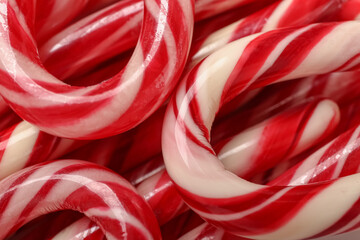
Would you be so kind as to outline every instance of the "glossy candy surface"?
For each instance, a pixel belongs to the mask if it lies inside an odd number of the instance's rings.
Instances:
[[[119,239],[153,239],[304,240],[357,239],[360,226],[359,153],[360,139],[360,0],[161,0],[0,0],[0,239],[15,240],[81,239],[88,240]]]
[[[21,117],[38,126],[46,132],[63,137],[82,138],[98,138],[118,134],[136,126],[158,108],[166,99],[180,76],[183,69],[190,46],[193,24],[193,5],[191,1],[168,1],[160,3],[152,1],[145,2],[144,24],[140,36],[140,40],[128,65],[118,74],[108,81],[89,87],[72,87],[63,83],[48,73],[40,62],[36,47],[30,32],[32,28],[30,15],[25,21],[19,21],[19,15],[12,14],[17,8],[21,12],[25,12],[25,6],[17,5],[16,1],[1,1],[5,8],[1,13],[1,18],[7,20],[0,28],[1,39],[0,49],[8,58],[1,58],[0,72],[1,94]],[[149,34],[157,37],[148,39]],[[8,26],[4,29],[4,24]]]
[[[5,179],[0,182],[0,188],[2,191],[0,198],[0,202],[2,207],[1,212],[0,225],[3,229],[0,234],[2,239],[12,233],[21,226],[31,220],[46,213],[53,212],[58,210],[69,209],[82,212],[90,219],[98,224],[108,239],[122,239],[126,234],[129,238],[148,239],[160,239],[160,232],[156,225],[156,221],[152,212],[148,206],[144,201],[135,191],[131,185],[119,176],[99,166],[81,161],[67,160],[37,165],[18,172]]]
[[[237,177],[224,169],[220,163],[209,143],[209,132],[216,112],[223,102],[227,102],[236,94],[251,86],[260,86],[280,81],[335,71],[356,69],[359,65],[360,46],[355,43],[359,35],[357,22],[320,24],[274,31],[241,39],[226,46],[208,57],[191,71],[179,86],[169,105],[165,119],[163,133],[163,150],[167,171],[176,184],[184,199],[194,211],[211,223],[235,234],[256,239],[272,238],[283,239],[293,239],[310,237],[319,234],[327,227],[332,225],[356,203],[360,195],[355,187],[360,175],[354,175],[334,181],[301,186],[279,186],[267,187],[251,183]],[[329,205],[337,205],[336,209],[327,214],[325,208]],[[326,51],[335,43],[339,47],[330,53]],[[312,41],[301,41],[310,34]],[[340,41],[339,36],[347,35],[346,41]],[[301,54],[292,54],[301,47]],[[290,55],[291,62],[283,60]],[[276,212],[270,220],[267,215]],[[215,74],[221,68],[222,74]],[[226,53],[231,53],[231,57]]]

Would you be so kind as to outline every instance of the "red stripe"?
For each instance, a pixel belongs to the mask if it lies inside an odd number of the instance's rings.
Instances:
[[[259,146],[255,156],[251,161],[254,161],[252,167],[243,178],[250,178],[255,174],[265,171],[289,157],[298,145],[304,131],[318,104],[318,102],[314,102],[304,106],[282,113],[270,120],[266,125],[260,139],[258,146]],[[317,140],[322,139],[319,136]]]
[[[252,79],[258,72],[264,64],[268,57],[282,40],[290,34],[297,30],[297,29],[288,28],[283,30],[266,32],[253,40],[248,44],[242,53],[235,67],[229,77],[224,89],[222,97],[222,103],[227,102],[240,93],[244,90]]]
[[[283,196],[255,212],[239,219],[228,221],[216,222],[216,226],[221,227],[230,232],[240,235],[251,236],[264,234],[276,231],[277,230],[288,223],[292,219],[315,197],[325,189],[330,186],[330,183],[326,183],[319,185],[297,186],[289,191]],[[266,199],[274,195],[268,195]],[[212,220],[208,221],[215,224]],[[243,202],[239,203],[237,204],[242,204]]]
[[[0,201],[0,221],[2,221],[2,218],[5,211],[8,207],[9,204],[12,199],[12,198],[17,191],[16,186],[17,186],[27,181],[27,180],[32,174],[38,170],[38,168],[33,168],[21,173],[21,175],[15,179],[15,181],[7,188],[12,190],[10,191],[5,191],[3,195],[1,196]],[[11,233],[10,231],[9,234]]]
[[[306,96],[308,98],[312,97],[313,96],[322,96],[326,87],[328,84],[329,74],[322,74],[324,75],[319,75],[314,77],[314,78],[311,82],[311,86]]]
[[[8,30],[5,31],[9,34],[9,38],[11,46],[11,47],[15,49],[28,58],[34,63],[41,66],[41,62],[38,56],[36,47],[33,43],[30,36],[27,34],[21,25],[18,19],[17,13],[15,12],[13,8],[8,5],[7,12],[7,20]],[[24,12],[26,16],[26,12],[30,10],[27,10]]]
[[[284,77],[289,74],[297,68],[305,59],[321,40],[331,32],[335,27],[339,25],[338,23],[330,23],[328,24],[312,25],[312,27],[308,30],[299,35],[288,44],[277,59],[268,70],[259,77],[254,84],[254,86],[259,87],[267,85],[272,83]]]
[[[17,124],[15,124],[11,127],[5,130],[0,133],[0,161],[1,163],[4,154],[7,148],[7,145],[10,138],[13,132],[19,124],[18,122]]]
[[[48,160],[49,156],[53,153],[54,149],[57,147],[61,140],[61,138],[56,137],[52,135],[47,134],[44,132],[40,131],[38,135],[35,143],[32,149],[32,152],[30,153],[25,166],[30,166],[40,162]]]
[[[186,205],[185,205],[174,184],[171,180],[166,171],[164,171],[161,175],[155,186],[156,187],[150,191],[155,192],[151,197],[147,198],[147,201],[152,208],[157,218],[160,225],[164,224],[176,216],[188,209]]]

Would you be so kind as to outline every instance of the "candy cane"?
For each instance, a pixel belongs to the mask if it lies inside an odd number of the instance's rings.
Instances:
[[[232,102],[225,104],[227,113],[220,109],[219,113],[221,117],[215,120],[213,129],[211,142],[215,143],[222,139],[230,137],[234,135],[234,133],[239,132],[287,109],[317,99],[328,98],[342,105],[352,101],[360,94],[360,77],[359,72],[343,72],[314,76],[297,80],[280,83],[265,87],[251,102],[237,111],[234,111],[234,107]],[[228,126],[232,126],[230,130]],[[232,110],[233,113],[229,114]],[[223,116],[227,114],[229,116]]]
[[[215,149],[219,158],[227,169],[239,176],[243,178],[248,179],[257,173],[262,172],[275,166],[280,162],[290,158],[318,143],[332,133],[338,124],[340,117],[338,107],[333,103],[329,101],[323,101],[319,102],[311,103],[293,110],[287,111],[261,123],[219,144]]]
[[[39,49],[41,58],[46,68],[53,74],[61,79],[65,79],[77,72],[84,72],[104,60],[118,54],[135,46],[140,30],[143,5],[142,1],[126,0],[113,5],[82,20],[65,29],[50,39]],[[277,3],[257,13],[214,33],[207,37],[202,36],[202,39],[195,38],[195,46],[192,48],[193,62],[197,62],[202,58],[226,43],[265,29],[273,29],[286,26],[299,25],[297,26],[313,23],[326,13],[332,12],[334,9],[338,10],[341,6],[338,1],[332,0],[313,0],[299,3],[299,0],[288,0],[281,3]],[[200,15],[202,10],[206,8],[202,1],[197,0],[195,6],[196,16]],[[218,11],[220,3],[209,8],[218,10],[209,14],[212,15]],[[229,1],[230,4],[237,4],[233,1]],[[196,30],[204,33],[201,28]],[[300,10],[298,6],[303,6]],[[266,26],[263,25],[267,22]]]
[[[335,131],[324,141],[321,144],[315,145],[310,149],[306,151],[292,159],[288,161],[282,162],[270,170],[256,175],[252,177],[251,181],[254,182],[263,184],[273,180],[277,178],[289,169],[300,163],[301,161],[305,162],[304,159],[310,158],[314,157],[312,155],[314,154],[335,138],[337,138],[342,134],[354,128],[360,124],[360,117],[358,113],[360,109],[360,99],[356,99],[356,100],[344,106],[341,110],[341,120]],[[337,158],[334,155],[333,158]],[[350,150],[353,151],[354,149]]]
[[[360,162],[358,161],[360,152],[358,150],[360,146],[360,127],[358,126],[339,136],[335,139],[298,164],[279,176],[279,177],[269,183],[269,185],[279,185],[279,183],[289,185],[300,185],[334,179],[341,177],[350,175],[358,172]]]
[[[269,185],[295,185],[311,183],[328,180],[357,173],[359,168],[356,159],[358,158],[359,136],[359,127],[355,127],[337,138],[310,156],[306,159],[284,173],[280,173],[279,177],[269,183]],[[182,236],[180,239],[184,240],[189,239],[200,239],[208,237],[211,238],[217,235],[217,239],[236,239],[236,237],[212,226],[208,224],[204,224]],[[358,101],[349,105],[342,111],[346,116],[341,123],[350,121],[350,124],[356,122],[352,116],[358,112]],[[345,227],[335,230],[337,229],[328,230],[327,234],[338,234],[352,229],[358,221],[356,219],[351,221]],[[283,171],[284,167],[278,166],[279,170],[277,171]]]
[[[124,70],[110,80],[94,86],[86,87],[71,87],[61,82],[45,71],[38,60],[37,50],[30,32],[25,30],[29,28],[25,21],[20,21],[18,25],[12,24],[18,21],[19,15],[12,14],[15,8],[20,7],[12,0],[2,0],[2,10],[0,17],[4,19],[0,32],[3,37],[0,42],[2,55],[0,67],[0,92],[21,117],[38,126],[47,132],[59,136],[77,138],[98,138],[117,134],[136,126],[158,108],[165,100],[176,83],[183,69],[190,45],[193,23],[193,6],[191,1],[164,1],[159,3],[145,1],[145,10],[144,25],[139,43],[129,63]],[[150,39],[146,36],[158,36]]]
[[[334,181],[305,186],[283,186],[267,187],[248,182],[225,170],[218,160],[209,142],[209,130],[219,106],[251,85],[257,87],[276,82],[335,71],[355,69],[359,66],[360,47],[356,42],[360,35],[358,30],[360,23],[353,22],[317,24],[299,28],[281,29],[251,36],[234,42],[211,55],[193,69],[180,85],[170,104],[164,121],[163,138],[163,153],[167,171],[177,186],[184,199],[192,209],[209,222],[237,235],[259,239],[296,239],[309,237],[319,233],[333,224],[356,203],[360,196],[360,192],[356,190],[360,175],[354,175]],[[331,212],[327,210],[329,205],[337,205]]]
[[[45,67],[53,74],[61,79],[67,78],[75,73],[89,69],[105,59],[113,57],[120,53],[130,49],[134,47],[139,37],[143,15],[144,4],[142,0],[123,0],[107,8],[86,17],[68,27],[51,38],[39,48],[39,53]]]
[[[5,179],[0,182],[1,193],[0,198],[0,202],[2,207],[1,212],[0,225],[3,229],[0,234],[0,238],[4,238],[13,232],[22,225],[45,213],[61,210],[68,209],[82,212],[90,219],[98,224],[108,239],[122,239],[126,234],[129,238],[148,239],[161,239],[159,229],[156,225],[156,221],[149,207],[128,182],[117,175],[99,166],[81,161],[69,160],[37,165],[18,172]]]
[[[342,8],[342,4],[335,0],[305,0],[287,0],[283,1],[279,1],[249,16],[235,22],[197,41],[192,48],[191,54],[192,66],[221,47],[233,41],[249,35],[260,32],[267,31],[283,27],[297,26],[301,26],[313,23],[318,21],[327,14],[331,13]]]
[[[316,144],[334,132],[337,126],[339,119],[339,111],[336,105],[332,101],[325,100],[323,101],[310,103],[300,107],[286,111],[236,135],[232,138],[214,145],[217,150],[219,159],[224,163],[225,168],[243,178],[247,178],[258,172],[275,165],[279,162],[299,153]],[[130,172],[125,175],[127,179],[135,185],[144,181],[143,192],[151,197],[156,196],[151,192],[156,192],[156,189],[165,189],[160,182],[156,183],[162,173],[150,180],[151,184],[144,180],[157,173],[162,170],[161,160],[160,155]],[[284,130],[284,134],[280,133]]]
[[[221,144],[216,148],[220,150],[218,156],[220,160],[224,163],[225,168],[243,178],[248,178],[257,172],[263,171],[274,166],[279,162],[284,160],[306,149],[320,141],[334,131],[339,119],[339,111],[336,105],[330,101],[326,100],[319,102],[311,103],[295,110],[287,111],[239,134],[230,141]],[[166,171],[162,171],[148,178],[137,186],[139,193],[143,195],[154,211],[160,224],[163,224],[181,213],[185,210],[184,203],[176,191]],[[284,134],[272,130],[276,129],[279,130],[281,126],[284,130]],[[164,202],[167,202],[171,199],[170,203],[165,206]]]
[[[249,130],[239,134],[236,139],[246,139],[247,142],[231,141],[221,145],[220,149],[225,149],[229,152],[233,151],[237,153],[238,159],[235,160],[225,154],[220,154],[219,157],[223,162],[233,162],[228,165],[228,169],[235,172],[241,176],[246,176],[251,171],[245,172],[239,172],[242,166],[247,165],[251,165],[254,160],[249,152],[257,142],[258,136],[265,128],[276,128],[279,121],[282,127],[287,125],[288,138],[278,144],[281,148],[276,148],[269,144],[264,144],[263,151],[274,158],[269,158],[273,165],[278,161],[284,160],[285,156],[278,156],[287,152],[290,155],[303,150],[319,141],[333,131],[339,119],[339,111],[336,105],[332,101],[324,100],[325,101],[316,102],[282,113],[277,116],[258,125]],[[188,209],[183,200],[176,190],[166,171],[162,169],[160,159],[156,158],[131,172],[124,175],[132,182],[138,185],[137,190],[146,200],[153,210],[160,225],[162,225]],[[66,229],[64,233],[76,235],[90,224],[85,221],[81,221]],[[260,171],[269,166],[269,159],[259,159],[252,169],[255,172]],[[265,138],[270,139],[276,139],[277,133],[273,131],[267,133]],[[287,148],[288,142],[293,142],[295,146]],[[289,140],[289,138],[299,138],[299,140]],[[244,149],[243,145],[250,147]],[[295,125],[297,127],[289,127]],[[242,151],[236,150],[240,148]]]
[[[117,172],[122,174],[133,169],[161,153],[161,132],[165,108],[163,106],[142,123],[138,126],[130,131],[109,138],[97,140],[90,143],[65,156],[66,158],[86,160],[109,167]],[[147,138],[153,141],[146,141]]]
[[[65,79],[78,72],[85,72],[102,61],[115,56],[135,46],[140,33],[143,5],[143,0],[124,0],[112,5],[107,8],[86,17],[68,27],[51,38],[45,43],[40,45],[40,56],[47,70],[48,70],[57,77],[61,79]],[[202,0],[195,1],[195,16],[200,16],[206,11],[208,16],[212,16],[222,10],[221,6],[225,3],[216,1],[211,2]],[[228,6],[237,6],[238,0],[228,2]]]
[[[359,172],[359,165],[360,130],[360,126],[358,126],[339,136],[335,139],[295,166],[280,175],[280,176],[267,184],[271,186],[298,185],[301,185],[334,179],[354,174]],[[338,221],[338,223],[324,231],[328,235],[334,235],[353,230],[356,225],[360,223],[360,219],[356,214],[348,219],[352,209]],[[209,237],[218,236],[222,234],[225,235],[217,239],[226,239],[227,233],[208,224],[204,224],[184,235],[181,239],[201,239],[200,236],[204,237]],[[319,234],[320,236],[325,234]]]
[[[17,124],[2,132],[1,133],[0,165],[0,179],[4,178],[17,171],[43,161],[55,159],[87,143],[87,141],[77,141],[69,139],[61,138],[50,135],[41,131],[36,127],[24,121]]]

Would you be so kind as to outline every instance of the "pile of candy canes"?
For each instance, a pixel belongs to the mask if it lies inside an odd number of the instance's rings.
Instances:
[[[67,0],[0,0],[0,221],[0,239],[16,240],[67,239],[165,239],[292,240],[325,238],[358,230],[360,224],[360,0]]]

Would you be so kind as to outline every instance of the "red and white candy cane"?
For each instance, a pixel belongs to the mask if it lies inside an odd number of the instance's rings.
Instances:
[[[65,79],[77,72],[85,72],[95,65],[102,61],[128,50],[135,46],[140,30],[143,6],[143,1],[137,0],[126,0],[115,4],[105,9],[95,13],[73,24],[57,34],[50,39],[43,45],[39,48],[40,56],[46,69],[60,79]],[[201,59],[225,44],[253,33],[277,28],[287,26],[310,24],[318,20],[327,13],[341,9],[342,5],[335,0],[309,0],[299,3],[299,0],[288,0],[278,2],[271,6],[214,33],[209,36],[201,30],[204,26],[200,27],[196,31],[201,31],[203,35],[201,39],[195,39],[192,49],[193,61],[197,62]],[[195,17],[199,15],[206,6],[203,1],[195,1]],[[217,4],[210,9],[218,9]],[[217,11],[208,13],[213,16]],[[234,5],[237,4],[233,1],[229,1]]]
[[[279,162],[284,161],[290,157],[299,153],[322,140],[334,131],[339,121],[339,111],[337,106],[331,101],[325,100],[323,101],[311,103],[293,110],[286,111],[237,135],[232,139],[215,147],[219,152],[218,157],[223,163],[226,169],[243,178],[248,178],[257,173],[273,167]],[[145,180],[137,186],[139,193],[143,195],[155,212],[160,224],[167,222],[185,210],[183,201],[175,190],[173,185],[166,171],[163,170]],[[278,128],[284,128],[285,133]],[[164,202],[171,202],[165,205]],[[154,169],[159,171],[159,168]]]
[[[102,61],[106,60],[134,47],[135,47],[141,28],[141,23],[143,16],[142,11],[144,7],[143,0],[124,0],[110,6],[107,8],[92,14],[74,23],[52,37],[46,42],[39,47],[39,53],[46,69],[60,79],[65,79],[76,73],[79,74],[87,71]],[[202,12],[207,11],[207,16],[213,16],[219,12],[224,2],[197,0],[195,3],[195,17],[202,16]],[[236,7],[239,1],[232,1],[225,3]]]
[[[144,6],[143,0],[125,0],[114,4],[100,11],[94,13],[78,21],[52,37],[39,48],[39,53],[46,69],[60,79],[64,79],[76,73],[83,72],[106,60],[134,47],[139,37]]]
[[[246,139],[247,143],[239,141],[228,142],[220,147],[229,151],[231,147],[238,154],[238,159],[227,159],[229,156],[219,156],[222,161],[233,162],[232,164],[228,164],[228,169],[244,176],[249,173],[239,172],[239,169],[246,164],[251,165],[254,160],[250,153],[254,144],[256,145],[258,137],[255,133],[261,132],[266,128],[275,128],[279,126],[275,123],[281,123],[281,127],[289,130],[293,129],[295,131],[288,131],[288,137],[278,143],[276,148],[269,144],[262,146],[263,152],[267,152],[269,156],[274,156],[272,160],[266,159],[258,161],[251,169],[255,172],[268,168],[271,161],[270,165],[282,160],[286,157],[285,152],[292,153],[302,151],[310,145],[314,144],[333,131],[339,119],[339,111],[336,105],[332,101],[325,100],[323,101],[311,103],[293,110],[286,111],[271,119],[237,136],[238,139]],[[188,209],[165,170],[163,171],[158,157],[140,167],[133,170],[131,174],[126,174],[125,176],[131,177],[131,181],[138,184],[137,189],[140,194],[145,198],[153,210],[160,225],[164,224]],[[80,221],[65,229],[62,234],[78,234],[90,225],[89,221]],[[277,132],[271,131],[266,134],[266,137],[276,141]],[[288,142],[293,142],[293,147],[287,146]],[[301,139],[289,141],[289,138],[295,139],[298,137]],[[251,147],[243,147],[247,145]]]
[[[234,42],[211,55],[194,68],[180,84],[175,95],[170,102],[164,122],[162,141],[164,158],[167,170],[187,204],[197,213],[209,222],[237,235],[259,239],[299,239],[314,236],[333,224],[357,202],[360,197],[360,191],[356,186],[360,179],[360,175],[355,175],[329,182],[303,186],[278,186],[270,187],[250,183],[225,170],[210,145],[210,129],[216,113],[222,104],[250,86],[259,87],[276,82],[335,71],[356,69],[360,67],[360,47],[358,43],[360,22],[345,22],[343,23],[315,24],[300,28],[287,28],[254,35]],[[331,211],[327,209],[329,205],[338,206]]]
[[[298,105],[306,103],[315,99],[320,99],[327,98],[332,100],[341,105],[343,105],[354,100],[360,93],[360,75],[358,70],[353,72],[341,72],[315,76],[279,83],[265,87],[261,91],[251,102],[239,110],[235,111],[232,101],[224,105],[226,107],[225,112],[228,116],[221,116],[220,119],[216,119],[212,131],[212,137],[211,142],[216,143],[221,139],[233,136],[235,132],[239,132],[285,110]],[[225,115],[221,108],[219,114]],[[227,126],[232,126],[231,130]],[[234,113],[229,114],[232,110]],[[236,97],[235,100],[235,107],[236,105]]]
[[[22,121],[5,130],[0,133],[1,136],[0,141],[0,179],[2,179],[17,171],[29,166],[42,162],[55,159],[63,155],[88,143],[88,141],[81,141],[57,137],[41,131],[36,127],[25,121]]]
[[[114,173],[104,168],[87,162],[71,160],[64,160],[34,166],[15,173],[0,182],[1,192],[0,196],[1,210],[0,225],[2,229],[0,236],[1,240],[8,236],[20,227],[35,218],[47,213],[67,209],[82,212],[90,219],[99,225],[107,239],[122,239],[126,236],[131,239],[161,239],[160,232],[153,214],[148,205],[129,183]]]
[[[270,182],[269,185],[277,185],[281,184],[290,185],[301,185],[335,179],[353,174],[358,173],[360,164],[359,160],[360,158],[360,126],[357,126],[343,134],[340,135],[332,141],[299,163],[282,174],[277,178]]]
[[[303,185],[311,183],[321,182],[358,173],[360,164],[358,160],[360,157],[360,153],[359,149],[360,145],[360,126],[358,126],[339,136],[331,142],[317,151],[313,154],[295,166],[286,171],[274,180],[267,184],[271,186],[298,185]],[[360,219],[356,213],[354,213],[354,209],[350,209],[339,221],[318,235],[335,235],[356,229],[360,224]],[[211,237],[218,236],[218,239],[227,239],[228,235],[229,234],[208,224],[204,224],[184,235],[181,239],[201,239],[201,237]],[[354,204],[355,209],[358,205]],[[315,238],[316,236],[311,236]]]
[[[190,57],[193,65],[223,46],[228,43],[241,38],[255,33],[272,30],[283,27],[297,26],[301,26],[317,22],[326,15],[342,9],[343,4],[336,0],[286,0],[282,1],[278,1],[271,5],[255,13],[229,25],[207,36],[202,38],[195,42],[192,48]]]
[[[215,148],[218,157],[223,163],[226,168],[237,175],[249,180],[254,174],[262,172],[275,166],[280,162],[284,161],[302,152],[326,138],[334,131],[338,124],[340,119],[339,108],[331,101],[326,100],[324,101],[310,103],[300,107],[286,111],[259,124],[250,128],[239,134],[218,144]]]
[[[325,152],[328,158],[337,159],[336,154],[341,152],[341,150],[337,151],[333,150],[342,146],[337,146],[342,140],[333,140],[335,139],[341,138],[340,134],[345,134],[346,131],[348,135],[352,131],[360,124],[360,116],[358,113],[360,110],[360,98],[359,98],[341,108],[341,120],[335,131],[324,141],[321,144],[315,145],[309,150],[303,153],[288,161],[282,162],[270,170],[257,175],[252,177],[251,181],[258,183],[267,183],[277,178],[281,175],[287,175],[283,173],[293,167],[298,164],[302,165],[307,161],[303,159],[321,158],[323,159],[327,157],[325,155],[321,157],[321,153],[315,153],[322,148],[329,147],[329,150]],[[340,155],[350,154],[349,147]],[[355,151],[356,147],[354,148],[350,148],[351,152]],[[329,145],[330,140],[332,141],[331,148]],[[353,161],[355,167],[357,165],[356,161]],[[285,176],[281,176],[282,180],[286,178]],[[351,175],[348,171],[346,175]],[[353,146],[357,146],[354,143]]]
[[[85,87],[72,87],[56,79],[45,70],[39,60],[36,45],[30,32],[28,23],[23,20],[21,13],[25,13],[25,9],[20,9],[15,0],[1,0],[2,9],[0,17],[4,20],[0,29],[1,38],[0,47],[2,56],[7,56],[0,58],[0,92],[14,110],[24,119],[38,126],[46,132],[59,136],[73,138],[99,138],[117,134],[134,127],[150,115],[166,100],[181,74],[184,67],[190,44],[193,25],[193,4],[192,0],[180,1],[170,1],[166,0],[159,2],[145,0],[145,8],[144,23],[137,48],[125,69],[109,80],[93,86]],[[14,14],[15,9],[20,14]],[[151,38],[147,36],[157,36]]]

